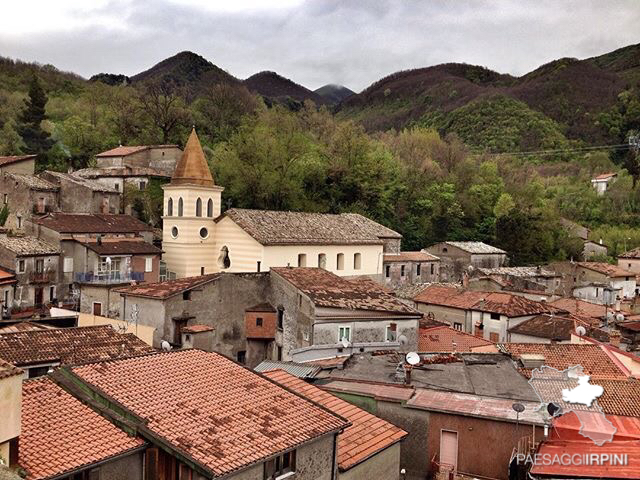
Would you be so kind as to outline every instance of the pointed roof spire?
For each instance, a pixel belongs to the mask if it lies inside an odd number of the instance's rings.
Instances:
[[[194,127],[185,146],[183,154],[181,158],[178,162],[170,183],[172,185],[197,185],[211,187],[215,185],[213,178]]]

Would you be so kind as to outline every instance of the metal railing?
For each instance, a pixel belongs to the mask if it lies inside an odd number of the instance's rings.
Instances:
[[[51,283],[55,282],[57,278],[56,271],[47,270],[43,272],[30,272],[28,277],[30,283]]]
[[[125,273],[119,272],[100,272],[96,273],[90,272],[77,272],[74,277],[75,281],[79,283],[107,284],[124,283],[134,281],[144,281],[144,272],[129,272]]]

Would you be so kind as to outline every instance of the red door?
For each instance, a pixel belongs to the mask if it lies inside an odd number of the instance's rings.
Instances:
[[[93,315],[100,316],[101,316],[101,314],[102,304],[98,302],[94,302],[93,305]]]
[[[440,453],[440,463],[442,467],[448,469],[452,468],[454,472],[457,471],[458,445],[458,433],[453,431],[441,430]]]

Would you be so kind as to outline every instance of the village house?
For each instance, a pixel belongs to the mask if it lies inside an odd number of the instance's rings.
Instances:
[[[406,470],[406,480],[446,477],[452,472],[472,478],[508,479],[508,466],[512,451],[521,437],[534,433],[539,440],[543,436],[543,420],[537,411],[539,400],[525,378],[516,369],[511,359],[501,354],[447,353],[419,354],[420,363],[408,369],[403,355],[391,354],[355,354],[342,367],[331,370],[329,377],[316,384],[323,389],[407,431],[409,435],[402,441],[400,463]],[[525,410],[518,415],[511,406],[519,402]],[[491,455],[487,455],[478,445],[491,445]]]
[[[603,330],[599,328],[600,323],[591,321],[589,318],[580,318],[574,315],[562,316],[551,314],[542,314],[520,323],[514,326],[509,329],[509,337],[511,342],[520,343],[572,343],[577,327],[581,326],[585,329],[586,335],[605,341],[609,341],[609,335]]]
[[[507,255],[505,251],[482,242],[460,241],[448,241],[435,244],[425,249],[425,251],[437,257],[441,260],[440,267],[440,277],[442,281],[449,282],[458,282],[462,280],[463,276],[463,272],[468,271],[469,267],[480,268],[496,268],[504,266],[507,260]]]
[[[544,293],[553,294],[560,290],[562,276],[558,273],[541,266],[534,266],[532,267],[508,267],[486,268],[479,268],[473,269],[470,273],[470,278],[483,277],[487,277],[501,281],[505,290],[511,289],[544,291]]]
[[[23,371],[20,369],[0,358],[0,412],[2,412],[2,422],[0,422],[0,457],[6,465],[13,467],[18,464],[18,441],[21,431],[20,413],[22,397],[22,379]]]
[[[611,184],[617,179],[617,173],[609,172],[611,173],[606,173],[600,174],[591,179],[592,186],[596,191],[598,195],[603,195],[609,189]]]
[[[0,268],[0,318],[5,319],[10,317],[14,299],[15,286],[17,283],[16,275],[7,269]]]
[[[607,256],[608,252],[608,246],[602,243],[602,239],[598,242],[590,240],[585,240],[583,243],[583,260],[588,261],[595,257],[600,257]]]
[[[85,213],[114,214],[121,213],[121,208],[120,203],[121,197],[120,192],[113,188],[96,181],[84,178],[74,174],[56,172],[52,171],[44,171],[39,176],[40,178],[48,181],[58,186],[59,192],[58,211],[72,213]]]
[[[636,275],[640,275],[640,247],[639,247],[618,255],[617,262],[617,266],[620,268],[633,273]]]
[[[11,230],[25,230],[27,221],[35,217],[41,216],[47,213],[58,210],[59,186],[42,178],[37,177],[32,174],[21,174],[3,171],[0,175],[0,195],[2,195],[2,207],[7,206],[9,213],[4,226]]]
[[[37,470],[34,479],[57,477],[78,470],[104,469],[104,478],[122,478],[122,472],[127,472],[126,478],[136,480],[155,480],[159,478],[253,480],[292,478],[303,480],[332,480],[337,474],[338,435],[351,425],[348,420],[274,382],[241,366],[221,355],[194,350],[184,350],[61,368],[47,379],[27,381],[26,385],[41,382],[34,390],[47,391],[46,382],[65,389],[50,387],[58,409],[54,410],[44,394],[35,401],[26,401],[30,408],[24,411],[29,420],[22,425],[20,462],[25,468]],[[81,426],[89,413],[97,409],[98,429],[106,434],[96,436],[96,428],[75,427],[63,400],[68,396],[82,399],[88,410],[77,416]],[[41,462],[42,458],[54,457],[61,447],[65,449],[60,462]],[[133,436],[117,438],[110,425]],[[103,453],[108,453],[110,461],[102,465]],[[59,440],[54,446],[49,439],[52,435]],[[135,457],[130,454],[136,448],[142,448]],[[123,462],[118,465],[111,463],[118,458]]]
[[[12,236],[0,232],[0,266],[11,274],[15,274],[15,283],[15,289],[3,288],[3,306],[11,310],[4,315],[32,314],[42,312],[46,304],[54,303],[58,299],[59,275],[58,277],[60,251],[57,246],[31,236]]]
[[[600,324],[606,322],[622,321],[628,316],[628,312],[621,311],[617,305],[613,306],[605,304],[600,304],[576,298],[562,298],[549,303],[553,307],[564,310],[575,316],[585,319],[590,320],[592,324]]]
[[[575,274],[577,285],[582,286],[591,284],[594,289],[600,284],[608,285],[612,289],[620,291],[619,299],[628,298],[633,298],[636,294],[636,278],[634,273],[614,265],[606,263],[594,262],[577,262]],[[591,298],[598,298],[598,294],[591,294]]]
[[[75,365],[84,363],[145,354],[153,352],[152,348],[132,334],[122,334],[115,331],[110,325],[81,327],[26,329],[11,333],[0,334],[0,357],[22,369],[24,379],[45,375],[50,369],[65,365]]]
[[[393,288],[408,284],[430,283],[439,281],[439,274],[440,260],[436,257],[428,253],[419,251],[421,252],[411,252],[385,253],[383,259],[384,285]]]
[[[103,169],[123,167],[146,168],[156,169],[162,171],[170,176],[173,172],[178,161],[183,153],[177,145],[158,145],[136,146],[121,146],[99,153],[95,157],[97,168],[105,168]]]
[[[168,269],[178,277],[184,277],[221,272],[254,272],[267,271],[272,267],[294,266],[323,268],[342,276],[365,275],[380,278],[382,274],[383,253],[388,252],[400,252],[401,235],[358,214],[329,214],[239,209],[221,210],[223,188],[215,184],[197,136],[194,129],[190,136],[170,182],[164,186],[163,248]]]
[[[5,173],[9,173],[33,175],[35,171],[35,163],[36,155],[19,155],[17,156],[0,156],[0,174]]]
[[[542,302],[535,301],[509,292],[493,292],[471,291],[434,285],[428,287],[414,297],[418,310],[426,314],[432,314],[435,320],[441,321],[456,329],[481,337],[494,343],[508,341],[510,328],[537,315],[541,314],[558,312],[560,310]]]
[[[407,436],[407,432],[394,425],[375,416],[370,413],[343,400],[282,370],[271,370],[263,374],[268,378],[303,397],[326,408],[349,421],[351,425],[338,435],[337,453],[338,471],[337,480],[398,480],[401,468],[400,459],[400,442]]]
[[[158,278],[160,250],[151,245],[153,238],[153,231],[150,226],[130,216],[109,214],[79,214],[55,212],[29,222],[28,226],[33,235],[51,244],[59,246],[61,254],[58,269],[61,281],[58,297],[83,308],[87,312],[94,312],[98,315],[114,310],[119,304],[118,295],[113,296],[110,292],[113,286],[134,281],[154,280]]]

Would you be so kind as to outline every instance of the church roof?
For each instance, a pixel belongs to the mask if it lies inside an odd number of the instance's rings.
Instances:
[[[215,184],[199,140],[194,128],[190,135],[181,158],[177,164],[170,183],[172,185],[196,185],[208,187],[213,187]]]

